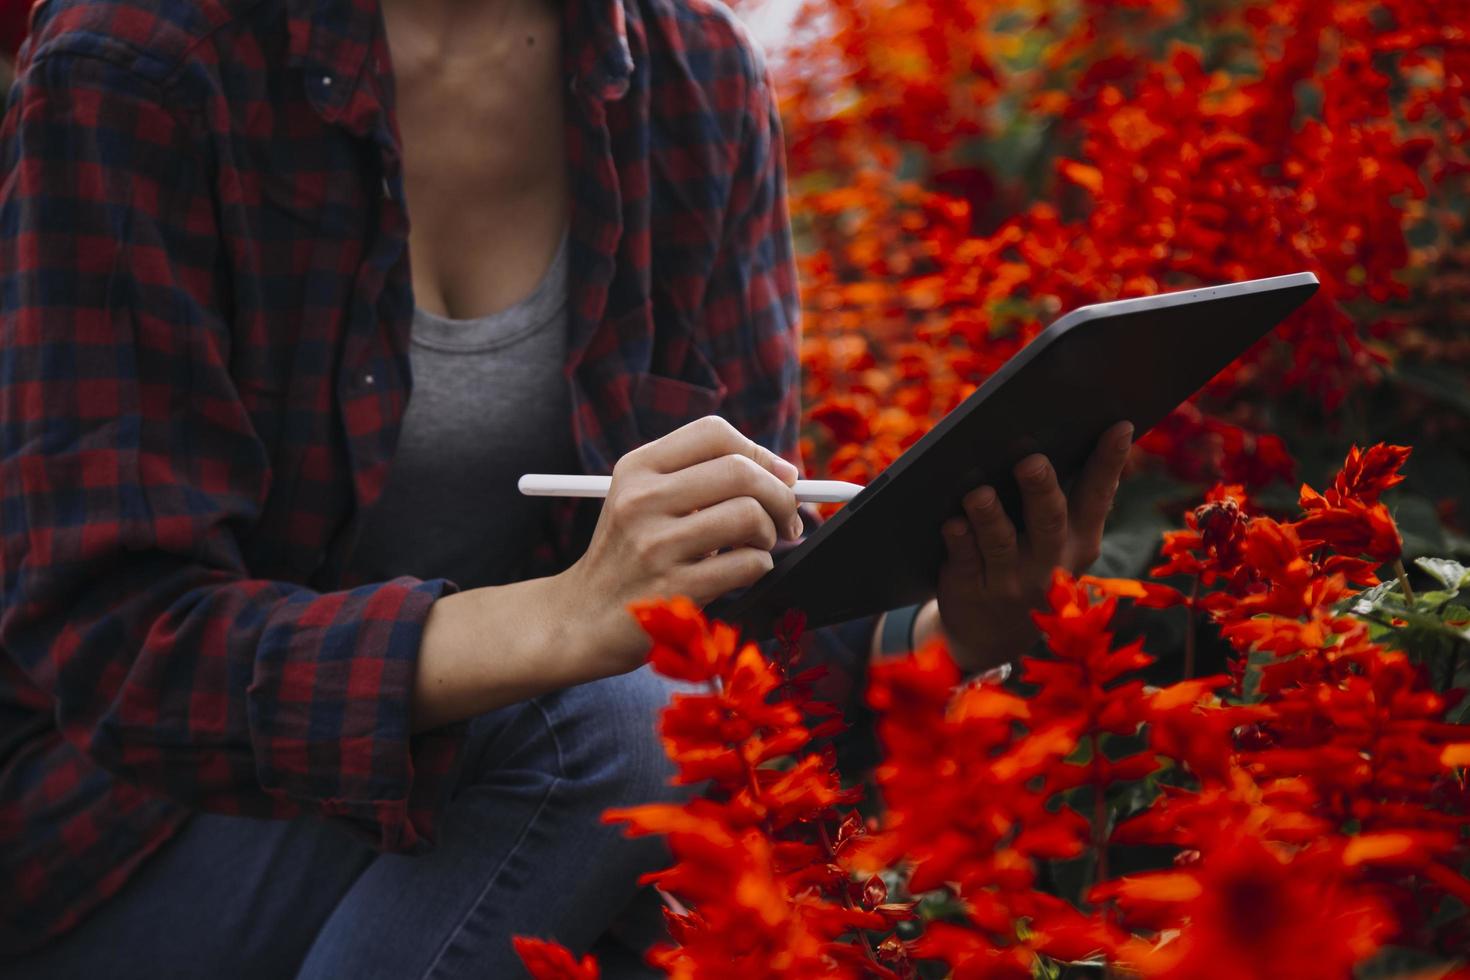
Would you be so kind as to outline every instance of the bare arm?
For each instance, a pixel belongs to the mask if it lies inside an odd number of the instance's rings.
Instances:
[[[426,621],[420,649],[413,704],[413,729],[419,732],[555,690],[600,677],[592,665],[597,661],[585,639],[577,635],[575,610],[565,608],[563,582],[556,576],[458,592],[434,603]]]

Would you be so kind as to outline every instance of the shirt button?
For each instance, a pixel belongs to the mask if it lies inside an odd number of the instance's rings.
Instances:
[[[392,200],[393,197],[391,187],[387,177],[382,177],[382,193],[385,200]]]
[[[323,75],[320,80],[323,87],[329,88],[333,85],[334,81],[333,77],[330,75]]]
[[[371,373],[365,373],[362,377],[362,383],[364,387],[372,387],[375,383],[375,375]]]

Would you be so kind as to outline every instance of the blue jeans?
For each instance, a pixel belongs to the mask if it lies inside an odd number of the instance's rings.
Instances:
[[[279,822],[201,813],[141,869],[122,891],[58,941],[4,970],[6,977],[210,978],[495,978],[524,976],[509,939],[517,933],[554,938],[578,952],[594,951],[609,977],[653,975],[640,959],[645,946],[664,936],[658,896],[635,883],[640,874],[667,865],[668,854],[661,838],[631,839],[597,819],[606,807],[686,799],[694,790],[667,785],[673,770],[657,740],[656,715],[679,685],[643,669],[488,712],[471,722],[464,767],[433,851],[419,856],[378,854],[335,825],[311,817]]]

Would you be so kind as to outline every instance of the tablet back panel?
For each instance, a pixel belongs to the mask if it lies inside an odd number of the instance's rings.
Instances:
[[[801,608],[811,629],[931,598],[944,552],[939,526],[960,511],[961,497],[985,482],[995,487],[1018,529],[1022,527],[1018,492],[1010,470],[1030,453],[1043,452],[1052,460],[1064,490],[1074,482],[1101,433],[1118,421],[1131,420],[1140,437],[1316,292],[1316,277],[1304,273],[1081,308],[1055,322],[795,549],[785,553],[770,572],[743,593],[732,593],[710,604],[707,613],[740,626],[747,637],[766,638],[786,609]]]

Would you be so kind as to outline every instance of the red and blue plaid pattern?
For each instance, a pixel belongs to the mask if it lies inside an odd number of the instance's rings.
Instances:
[[[116,890],[197,809],[279,818],[313,813],[339,819],[387,851],[427,847],[457,763],[463,725],[412,737],[409,710],[418,645],[429,606],[455,586],[441,579],[364,582],[349,565],[357,515],[380,495],[409,392],[407,340],[413,305],[391,70],[375,0],[274,0],[246,5],[194,0],[46,0],[36,12],[0,144],[0,514],[0,952],[9,955],[61,933]],[[567,0],[568,147],[573,203],[569,379],[577,444],[586,473],[608,473],[619,455],[698,416],[716,411],[758,442],[796,462],[799,403],[795,285],[777,118],[763,62],[730,14],[707,0]],[[599,503],[559,500],[535,559],[538,575],[563,569],[584,550]],[[871,618],[810,635],[812,657],[859,671],[872,633]]]

